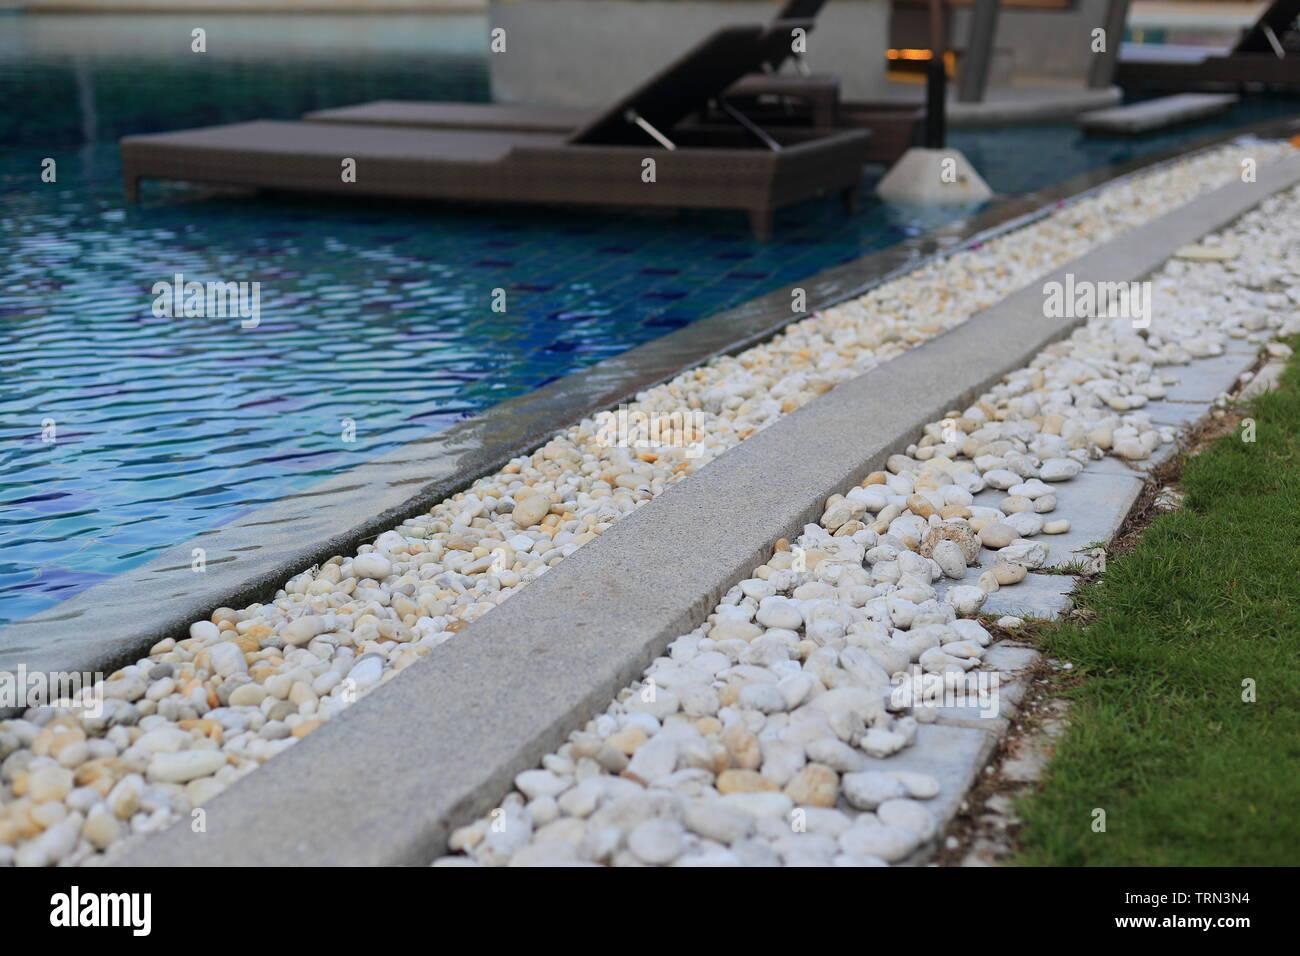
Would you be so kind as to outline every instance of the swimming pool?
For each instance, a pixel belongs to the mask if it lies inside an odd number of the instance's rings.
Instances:
[[[139,207],[123,203],[116,140],[126,134],[261,117],[293,118],[306,110],[383,97],[484,101],[488,94],[483,20],[477,16],[205,16],[3,16],[0,48],[0,140],[0,251],[7,266],[0,307],[0,622],[21,619],[285,494],[644,341],[955,218],[957,210],[916,216],[870,199],[879,169],[863,180],[863,210],[848,220],[835,200],[803,204],[779,215],[775,243],[755,244],[743,216],[423,207],[397,203],[254,197],[150,183]],[[999,192],[1019,193],[1216,128],[1211,123],[1135,144],[1084,140],[1070,126],[958,132],[953,136]],[[246,330],[235,317],[156,317],[153,288],[179,273],[188,280],[260,283],[260,323]],[[1218,123],[1225,128],[1275,106],[1249,106]],[[208,53],[190,52],[190,30],[206,28]],[[57,161],[56,182],[40,181],[46,158]],[[491,308],[497,289],[505,290],[506,312]]]

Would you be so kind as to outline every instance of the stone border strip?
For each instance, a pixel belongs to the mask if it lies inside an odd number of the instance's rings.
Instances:
[[[920,425],[964,404],[1083,321],[1043,317],[1041,283],[1035,282],[952,330],[830,391],[727,452],[687,481],[673,486],[407,671],[206,805],[207,833],[193,834],[186,820],[132,848],[119,862],[128,865],[258,865],[419,864],[441,853],[451,828],[489,810],[514,777],[561,743],[569,731],[637,677],[674,637],[693,628],[732,584],[765,558],[772,541],[816,519],[827,496],[858,481],[908,444]],[[1223,227],[1276,191],[1300,183],[1300,156],[1260,169],[1258,183],[1230,183],[1087,254],[1041,280],[1132,281],[1150,273],[1187,242]]]
[[[1118,534],[1128,514],[1142,493],[1150,471],[1181,451],[1177,441],[1161,448],[1149,459],[1129,464],[1111,456],[1090,463],[1070,482],[1071,510],[1079,517],[1065,534],[1039,539],[1051,548],[1046,568],[1058,568],[1091,561],[1094,547],[1108,548]],[[1150,415],[1155,423],[1185,430],[1204,418],[1220,395],[1234,391],[1241,375],[1258,363],[1259,348],[1233,341],[1220,356],[1194,360],[1193,364],[1179,369],[1180,382],[1169,390],[1169,397],[1143,405],[1142,411]],[[1070,595],[1078,578],[1065,574],[1030,573],[1018,586],[990,594],[981,612],[989,617],[1006,615],[1054,619],[1073,609]],[[957,584],[972,585],[997,559],[982,551],[980,563],[971,566],[962,582],[943,580],[937,586],[940,597]],[[988,488],[976,496],[976,503],[992,507],[1004,493]]]
[[[1054,202],[1079,197],[1105,185],[1249,133],[1280,136],[1300,127],[1300,122],[1266,123],[1207,138],[1185,151],[1172,150],[1093,171],[1050,188],[1002,202],[973,217],[824,272],[682,329],[499,405],[426,439],[415,441],[176,546],[151,561],[27,619],[0,628],[0,670],[111,671],[136,659],[157,641],[180,634],[219,606],[241,607],[270,598],[289,576],[338,554],[350,553],[382,532],[469,486],[476,478],[539,446],[558,430],[596,410],[606,408],[717,355],[738,352],[772,336],[794,319],[789,306],[793,287],[805,288],[810,313],[859,295],[934,258],[1019,227],[1050,213]],[[190,568],[192,548],[204,547],[207,567],[200,581]]]
[[[1033,668],[1043,657],[1036,649],[1006,639],[991,645],[984,663],[1000,675],[1000,713],[997,720],[982,716],[977,707],[939,707],[935,724],[921,729],[914,745],[888,759],[896,770],[920,770],[944,782],[962,783],[953,795],[945,785],[936,799],[927,803],[938,824],[937,836],[914,853],[904,864],[923,864],[936,852],[969,788],[1009,730],[1027,688],[1021,675]],[[1060,567],[1077,560],[1096,545],[1109,549],[1143,490],[1149,472],[1158,462],[1146,461],[1129,464],[1109,456],[1088,466],[1069,483],[1071,514],[1080,518],[1066,534],[1042,540],[1052,547],[1048,565]],[[1220,394],[1232,392],[1240,383],[1240,376],[1258,363],[1259,347],[1232,342],[1221,356],[1197,360],[1180,370],[1181,382],[1169,390],[1172,397],[1142,407],[1159,423],[1187,430],[1206,418]],[[986,616],[1016,615],[1053,619],[1073,608],[1070,596],[1079,579],[1072,574],[1031,574],[1016,587],[991,594],[981,611]],[[994,562],[982,551],[980,565],[972,566],[963,582],[940,582],[940,597],[955,584],[974,584],[979,574]],[[977,503],[989,504],[1004,493],[995,490],[975,496]],[[967,738],[936,731],[938,727],[970,729]],[[1180,442],[1162,448],[1161,462],[1182,449]]]

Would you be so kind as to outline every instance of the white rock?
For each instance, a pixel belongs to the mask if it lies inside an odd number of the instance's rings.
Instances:
[[[73,851],[81,834],[83,819],[79,813],[72,813],[61,821],[49,827],[33,839],[20,845],[15,852],[14,863],[21,867],[43,867],[57,864]]]
[[[794,806],[792,799],[783,793],[766,791],[762,792],[740,793],[725,794],[718,799],[718,803],[727,809],[746,813],[757,818],[786,818]]]
[[[983,480],[991,487],[1005,491],[1015,485],[1020,484],[1022,480],[1021,476],[1012,471],[1005,469],[993,469],[983,473]]]
[[[999,563],[1019,564],[1031,569],[1040,567],[1048,560],[1049,550],[1045,544],[1029,541],[1019,541],[997,550],[997,558]]]
[[[1012,528],[1020,538],[1027,538],[1039,533],[1044,529],[1044,519],[1036,513],[1030,512],[1022,512],[1009,515],[1004,521],[1006,525]]]
[[[987,593],[980,588],[968,585],[959,585],[950,589],[945,597],[946,602],[952,606],[959,615],[969,616],[978,612],[987,598]]]
[[[212,774],[227,764],[227,756],[220,751],[204,750],[190,750],[176,753],[158,753],[149,761],[148,774],[150,780],[160,783],[184,783],[194,779]]]
[[[912,831],[881,823],[873,816],[863,816],[839,837],[839,845],[844,852],[852,856],[875,857],[891,863],[900,862],[920,845],[920,838]]]
[[[739,703],[743,708],[755,710],[767,714],[784,711],[786,705],[785,698],[776,684],[768,683],[753,683],[744,687],[739,694]]]
[[[643,862],[654,865],[665,865],[670,863],[682,853],[684,842],[684,833],[680,824],[670,820],[652,819],[637,825],[628,835],[628,848]]]
[[[1055,458],[1044,461],[1040,469],[1039,477],[1046,482],[1057,482],[1071,479],[1081,472],[1083,466],[1077,461],[1067,458]]]
[[[938,542],[933,548],[931,554],[934,561],[938,563],[943,572],[947,577],[959,580],[965,576],[967,569],[966,558],[961,548],[956,542],[944,539]]]
[[[392,562],[376,552],[356,556],[352,561],[351,567],[353,576],[359,579],[372,579],[376,581],[381,581],[391,575],[393,570]]]
[[[897,752],[907,746],[908,741],[904,736],[894,731],[876,727],[867,730],[861,739],[860,746],[870,757],[883,758]]]
[[[902,783],[910,797],[917,799],[929,799],[937,796],[940,791],[939,781],[931,775],[910,771],[890,771],[890,773]]]
[[[967,619],[959,619],[954,621],[948,626],[961,640],[972,641],[982,646],[987,646],[991,641],[991,635],[978,621]]]
[[[229,641],[213,644],[209,650],[210,659],[214,672],[225,679],[234,675],[247,673],[247,666],[242,649],[236,643]]]
[[[287,623],[280,630],[279,635],[286,645],[299,646],[309,643],[312,639],[326,631],[326,624],[322,617],[314,615],[307,615]]]
[[[383,675],[385,660],[377,654],[365,654],[349,670],[346,679],[356,691],[362,691],[378,683]]]
[[[548,770],[540,769],[535,769],[522,772],[515,777],[514,783],[516,788],[530,800],[542,797],[554,797],[559,795],[571,785],[571,781],[565,779]]]
[[[727,845],[749,836],[754,830],[754,819],[752,815],[736,809],[729,809],[719,805],[719,801],[711,800],[697,800],[687,805],[683,814],[684,824],[693,832],[705,838]]]
[[[908,793],[903,782],[893,775],[877,771],[865,771],[856,773],[848,773],[841,780],[841,790],[846,800],[851,806],[861,810],[872,810],[886,801],[902,797]]]
[[[913,832],[923,841],[929,840],[935,835],[937,828],[936,821],[928,809],[921,804],[911,799],[891,799],[880,804],[876,809],[877,818],[884,824]]]
[[[677,743],[667,735],[661,734],[650,739],[637,748],[628,765],[627,772],[648,783],[652,783],[673,773],[677,768],[679,757]]]
[[[678,711],[680,702],[676,694],[664,688],[656,687],[653,694],[647,693],[648,688],[638,691],[624,703],[624,708],[630,713],[642,713],[661,720]]]
[[[803,626],[803,618],[797,606],[787,599],[778,595],[765,598],[760,602],[756,617],[757,621],[767,627],[795,630]]]
[[[134,746],[138,747],[152,754],[163,753],[175,753],[187,747],[193,739],[191,734],[176,727],[165,726],[146,732],[137,739]]]
[[[220,631],[216,624],[205,620],[192,623],[189,629],[189,634],[191,638],[195,638],[205,643],[216,641],[220,638]]]

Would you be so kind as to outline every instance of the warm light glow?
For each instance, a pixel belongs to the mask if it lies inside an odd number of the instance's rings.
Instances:
[[[927,49],[889,49],[887,52],[887,57],[892,60],[915,60],[922,61],[931,59],[931,51]]]

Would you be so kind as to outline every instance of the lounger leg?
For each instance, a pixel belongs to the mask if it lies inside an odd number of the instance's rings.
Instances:
[[[841,198],[846,212],[850,215],[855,214],[858,208],[859,200],[859,190],[856,185],[844,188],[841,193]]]
[[[139,186],[140,178],[136,176],[124,175],[124,188],[125,198],[128,203],[133,203],[138,201]]]
[[[761,242],[767,242],[772,238],[774,213],[772,209],[763,207],[749,209],[751,228],[756,239]]]

